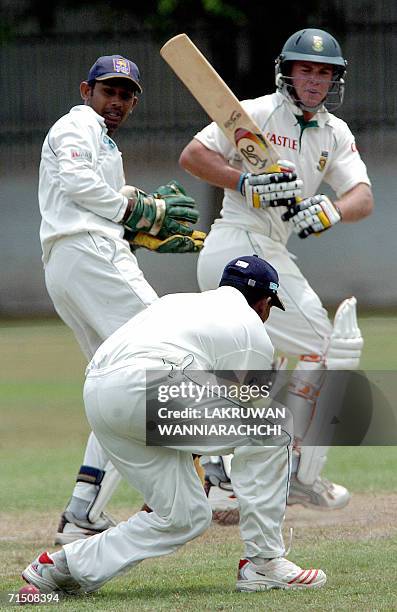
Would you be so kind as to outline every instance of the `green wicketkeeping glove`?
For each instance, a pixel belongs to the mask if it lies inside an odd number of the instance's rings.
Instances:
[[[136,188],[134,195],[129,200],[129,206],[122,222],[125,227],[133,232],[144,232],[162,239],[177,234],[188,236],[192,234],[193,230],[188,224],[195,224],[198,220],[199,216],[194,199],[186,195],[182,187],[176,181],[172,181],[166,185],[160,186],[152,194],[146,194]]]
[[[133,235],[127,233],[125,237],[130,243],[131,247],[143,247],[159,253],[179,253],[196,252],[202,249],[206,235],[203,231],[196,230],[192,232],[191,236],[187,236],[178,234],[170,236],[164,239],[160,239],[143,232],[139,232]]]

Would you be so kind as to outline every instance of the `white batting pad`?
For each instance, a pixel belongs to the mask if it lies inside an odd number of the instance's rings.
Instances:
[[[341,370],[354,369],[358,369],[362,350],[364,342],[358,325],[356,308],[357,302],[355,297],[345,299],[339,306],[334,317],[333,329],[326,355],[326,362],[328,369],[336,369]]]

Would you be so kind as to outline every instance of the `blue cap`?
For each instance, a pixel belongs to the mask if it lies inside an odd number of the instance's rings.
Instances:
[[[142,92],[142,88],[140,84],[140,74],[137,65],[131,61],[119,55],[112,55],[99,57],[91,68],[87,77],[87,81],[97,80],[98,81],[114,78],[124,78],[133,82],[140,93]]]
[[[231,261],[225,266],[219,286],[250,287],[272,298],[272,305],[273,305],[285,311],[285,307],[277,294],[279,287],[279,279],[277,271],[266,261],[256,255],[250,256],[242,256]]]

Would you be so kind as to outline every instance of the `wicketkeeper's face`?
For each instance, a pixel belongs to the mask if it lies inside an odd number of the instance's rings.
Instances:
[[[94,109],[93,110],[103,117],[108,130],[109,135],[112,135],[125,121],[137,102],[137,97],[134,91],[126,80],[122,78],[116,78],[95,82],[95,86],[92,88],[84,81],[80,87],[82,97],[85,103]]]
[[[315,107],[320,104],[326,97],[333,79],[333,67],[327,64],[305,61],[294,61],[292,67],[291,72],[292,84],[294,88],[296,96],[300,100],[302,104],[308,107]]]

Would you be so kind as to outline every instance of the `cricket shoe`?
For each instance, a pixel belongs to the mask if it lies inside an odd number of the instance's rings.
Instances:
[[[319,509],[326,509],[330,510],[343,508],[347,505],[351,497],[349,491],[343,486],[333,483],[323,477],[318,477],[312,485],[306,485],[300,482],[294,474],[290,482],[289,496],[287,502],[288,505],[300,504],[304,506]]]
[[[22,578],[28,583],[39,589],[41,593],[52,593],[54,592],[74,595],[86,592],[81,586],[71,575],[68,569],[65,556],[65,561],[59,564],[55,562],[48,552],[43,552],[40,556],[31,563],[22,573]]]
[[[320,569],[303,569],[285,558],[281,557],[272,559],[258,566],[248,559],[240,559],[236,587],[238,591],[253,592],[275,589],[293,590],[294,589],[313,589],[322,587],[326,582],[326,574]]]
[[[66,510],[62,515],[54,542],[57,545],[62,545],[70,543],[80,539],[85,539],[102,532],[116,525],[116,522],[106,513],[102,512],[98,520],[94,523],[84,520],[77,519],[72,512]]]

